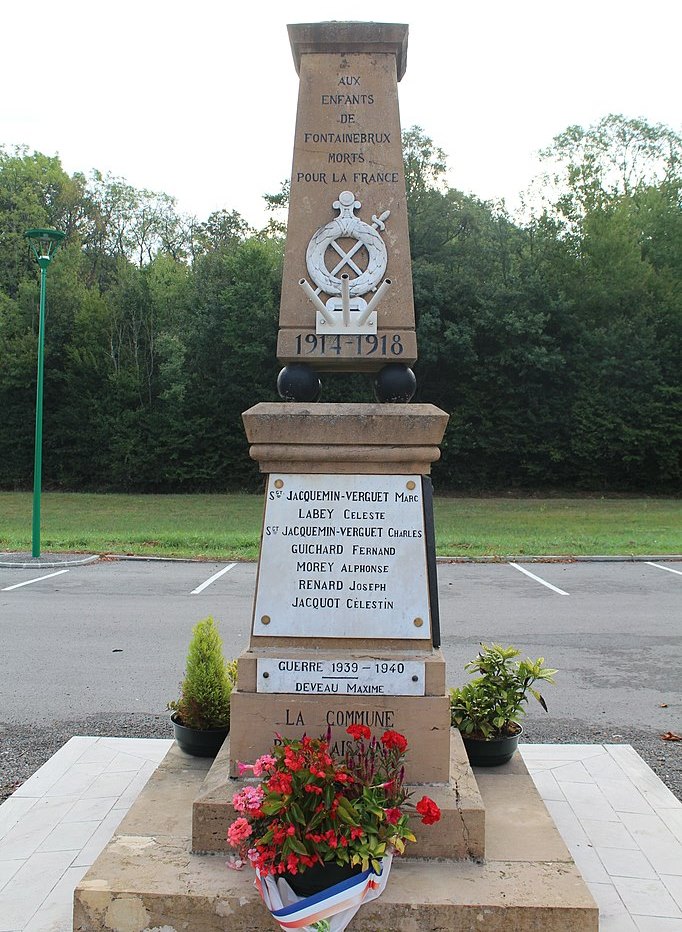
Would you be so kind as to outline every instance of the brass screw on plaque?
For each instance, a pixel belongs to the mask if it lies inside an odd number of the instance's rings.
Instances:
[[[416,483],[412,480],[411,480],[406,483],[406,488],[409,490],[414,490],[416,486]]]
[[[279,479],[277,479],[274,484],[275,488],[279,489],[283,488],[284,484],[283,480]]]
[[[412,677],[412,681],[414,682],[418,682],[418,678],[419,679],[417,675],[413,675]]]
[[[422,618],[418,617],[416,618],[415,618],[413,624],[414,622],[415,627],[422,627],[424,622]]]
[[[266,625],[270,624],[271,618],[267,615],[262,615],[261,620],[262,624]]]
[[[269,678],[269,674],[268,672],[264,672],[263,674],[263,678]]]

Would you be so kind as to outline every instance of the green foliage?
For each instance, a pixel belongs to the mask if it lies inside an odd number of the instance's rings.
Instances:
[[[440,490],[574,489],[677,493],[682,473],[682,139],[667,127],[612,114],[590,128],[569,127],[545,153],[550,169],[537,187],[533,218],[517,223],[500,203],[486,202],[448,186],[446,156],[418,126],[407,130],[403,139],[419,353],[416,400],[440,405],[451,418],[433,480]],[[134,188],[123,179],[99,172],[68,176],[58,159],[20,149],[0,149],[0,476],[0,489],[30,489],[32,479],[39,275],[23,235],[28,227],[56,226],[68,234],[47,275],[43,480],[46,489],[145,492],[253,490],[262,481],[248,454],[240,414],[253,403],[276,399],[276,340],[283,250],[281,209],[288,203],[289,185],[265,199],[276,216],[256,234],[234,210],[217,210],[204,221],[180,214],[170,195]],[[365,401],[374,397],[368,377],[324,374],[323,401]]]
[[[237,679],[237,660],[226,662],[223,657],[222,642],[212,617],[208,616],[196,624],[193,629],[187,657],[185,674],[179,700],[168,703],[168,708],[176,713],[181,723],[187,727],[201,730],[229,726],[230,718],[230,696]]]
[[[465,669],[470,672],[478,672],[482,674],[460,688],[451,688],[450,694],[451,724],[466,735],[487,740],[492,738],[516,733],[519,720],[525,713],[524,705],[531,695],[548,711],[544,698],[532,685],[540,679],[553,684],[556,670],[544,667],[544,659],[516,661],[521,652],[512,647],[505,648],[497,644],[483,645],[476,659],[466,664]]]
[[[576,222],[599,211],[616,199],[636,197],[650,187],[679,182],[682,165],[682,136],[663,124],[653,125],[642,119],[630,119],[618,114],[610,114],[586,130],[579,126],[571,126],[555,138],[552,145],[540,153],[552,167],[548,175],[558,195],[554,203],[555,208],[568,222]]]
[[[587,131],[574,127],[554,142],[555,175],[546,177],[541,193],[545,210],[523,227],[512,222],[502,205],[482,202],[443,185],[442,155],[417,127],[405,134],[406,170],[412,177],[408,202],[419,351],[417,400],[434,402],[452,414],[440,462],[434,465],[434,483],[442,488],[483,489],[558,487],[590,489],[679,489],[682,470],[680,373],[682,369],[682,279],[681,142],[671,130],[613,116]]]

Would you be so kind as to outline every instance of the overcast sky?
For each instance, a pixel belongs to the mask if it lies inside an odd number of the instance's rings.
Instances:
[[[570,124],[589,125],[612,111],[681,129],[679,40],[682,12],[680,0],[486,0],[440,3],[375,0],[371,3],[290,0],[230,3],[226,0],[117,0],[111,3],[71,0],[47,4],[6,0],[2,5],[2,52],[0,58],[0,145],[24,144],[50,155],[59,154],[67,172],[98,170],[126,178],[131,184],[174,195],[181,209],[204,219],[215,209],[237,209],[255,226],[265,222],[262,194],[276,191],[290,172],[298,85],[285,24],[333,19],[402,22],[410,26],[406,74],[399,86],[402,128],[419,124],[448,155],[451,185],[487,199],[504,197],[512,207],[537,170],[535,153]]]

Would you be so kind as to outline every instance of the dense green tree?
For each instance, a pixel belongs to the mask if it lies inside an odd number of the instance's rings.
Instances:
[[[275,357],[282,253],[279,243],[253,239],[220,247],[200,258],[195,265],[194,296],[186,358],[188,374],[183,409],[182,465],[177,480],[191,487],[209,488],[240,487],[254,483],[257,471],[246,459],[241,412],[259,401],[274,399],[278,367]]]
[[[550,485],[623,488],[673,486],[680,476],[679,390],[680,374],[680,206],[675,135],[663,129],[613,116],[587,132],[574,127],[557,139],[553,156],[564,171],[545,184],[545,210],[523,228],[513,223],[501,206],[480,202],[442,185],[442,155],[418,129],[409,132],[406,149],[418,199],[410,216],[420,360],[417,366],[420,398],[438,403],[451,413],[451,423],[436,476],[442,486],[489,487]],[[664,424],[667,436],[654,441]],[[624,361],[612,371],[614,359]]]
[[[404,133],[404,147],[419,354],[417,399],[438,404],[452,416],[434,478],[441,489],[561,488],[667,490],[678,488],[682,471],[682,147],[679,136],[666,127],[612,115],[590,128],[569,127],[545,153],[551,170],[541,179],[533,218],[520,224],[498,203],[485,202],[448,186],[446,156],[418,126]],[[247,454],[240,413],[253,403],[275,398],[277,322],[288,184],[266,198],[274,217],[265,229],[254,233],[236,211],[218,210],[204,221],[180,214],[170,196],[134,188],[122,179],[100,173],[67,175],[58,160],[20,148],[0,153],[0,488],[29,488],[32,480],[39,276],[23,235],[30,226],[57,226],[68,234],[49,273],[45,351],[44,479],[46,487],[167,491],[259,486],[261,481]],[[358,401],[372,398],[370,378],[324,375],[323,400]]]

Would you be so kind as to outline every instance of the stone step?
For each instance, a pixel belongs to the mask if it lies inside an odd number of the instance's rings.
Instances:
[[[251,762],[271,749],[274,731],[288,738],[300,737],[303,732],[316,737],[325,734],[331,721],[334,732],[331,748],[332,755],[343,758],[345,729],[350,724],[367,724],[379,737],[386,729],[395,729],[407,738],[409,749],[406,762],[406,780],[416,783],[448,782],[451,720],[449,695],[444,694],[436,696],[365,696],[342,695],[329,704],[319,696],[294,696],[282,693],[248,693],[236,688],[230,696],[231,746],[230,776],[237,777],[237,762]]]
[[[450,783],[420,784],[409,787],[414,803],[426,794],[441,807],[442,817],[439,823],[426,827],[416,815],[410,820],[410,826],[418,841],[407,846],[406,857],[439,857],[459,859],[484,857],[485,829],[485,811],[459,732],[450,728]],[[192,807],[192,850],[196,853],[229,852],[226,836],[228,826],[237,816],[231,804],[232,795],[252,781],[228,778],[230,759],[230,738],[228,737],[208,773]]]
[[[518,754],[510,764],[477,777],[487,814],[486,861],[396,860],[385,891],[379,899],[362,907],[349,926],[349,932],[467,932],[484,927],[487,932],[532,932],[598,932],[598,909],[547,812]],[[257,894],[250,870],[229,871],[224,856],[191,854],[192,806],[212,762],[184,755],[174,744],[106,848],[77,887],[74,896],[74,932],[141,932],[156,928],[204,932],[272,932],[276,925]]]

